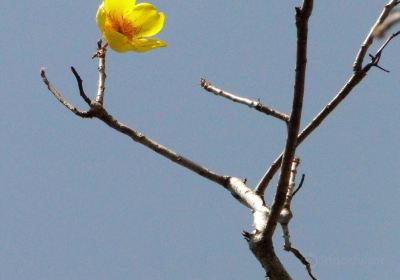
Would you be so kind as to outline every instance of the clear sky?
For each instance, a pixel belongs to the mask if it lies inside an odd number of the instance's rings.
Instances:
[[[82,76],[87,94],[93,97],[97,86],[97,62],[90,59],[100,35],[94,20],[99,1],[80,1],[38,0],[34,1],[2,1],[0,16],[2,23],[0,51],[1,74],[0,149],[0,279],[9,280],[106,280],[147,279],[156,280],[263,279],[263,271],[241,237],[241,230],[251,230],[251,213],[219,186],[176,165],[112,130],[99,121],[79,119],[59,104],[40,81],[39,68],[45,67],[50,80],[65,97],[81,109],[86,109],[69,69],[72,64]],[[153,0],[153,4],[167,15],[165,27],[157,37],[168,42],[168,47],[144,54],[108,52],[105,106],[112,115],[151,138],[218,172],[247,179],[250,186],[254,186],[284,145],[285,129],[283,124],[248,108],[206,93],[199,86],[200,76],[221,88],[254,99],[260,98],[265,104],[285,112],[290,110],[293,85],[295,44],[294,7],[301,1],[179,1]],[[385,52],[381,64],[392,72],[388,74],[374,68],[356,90],[297,151],[302,162],[298,172],[307,174],[305,184],[293,203],[294,218],[291,223],[292,243],[312,261],[314,272],[319,279],[397,279],[400,275],[399,168],[400,71],[399,54],[400,41],[396,40]],[[303,127],[331,99],[348,79],[356,51],[387,0],[339,1],[316,1],[310,24],[309,60],[303,119]],[[281,250],[281,231],[277,229],[275,241],[277,252],[295,279],[308,279],[303,266],[291,255]],[[265,197],[271,203],[275,180]]]

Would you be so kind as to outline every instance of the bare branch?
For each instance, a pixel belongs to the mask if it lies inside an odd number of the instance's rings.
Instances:
[[[370,62],[359,71],[353,72],[351,76],[347,82],[332,100],[320,111],[308,125],[304,128],[298,136],[297,145],[299,145],[322,123],[328,115],[332,112],[365,77],[371,68],[377,66],[382,55],[384,50],[392,40],[394,38],[399,35],[400,32],[397,32],[388,38],[385,42],[372,57]],[[273,177],[279,169],[282,162],[283,153],[281,153],[274,161],[266,172],[263,176],[258,184],[255,189],[255,193],[259,195],[263,194]]]
[[[77,71],[76,71],[74,67],[71,66],[71,70],[73,73],[77,81],[80,94],[80,95],[89,106],[91,105],[91,101],[87,96],[84,91],[83,86],[83,82],[80,76]]]
[[[291,113],[288,126],[288,134],[286,142],[284,154],[281,166],[281,172],[274,200],[269,217],[266,222],[265,227],[261,227],[261,230],[257,230],[252,234],[245,234],[245,237],[249,244],[251,250],[267,272],[267,277],[273,280],[292,279],[276,255],[273,245],[272,237],[276,228],[277,223],[288,223],[292,217],[290,209],[283,209],[289,189],[289,182],[292,166],[297,144],[297,136],[299,131],[301,118],[304,91],[307,54],[308,21],[312,11],[313,5],[313,0],[304,0],[301,8],[296,8],[297,45],[296,66],[294,93]],[[263,192],[257,192],[260,188],[256,188],[255,194],[263,197]]]
[[[311,279],[315,280],[319,280],[313,275],[310,262],[306,261],[308,260],[303,256],[299,250],[293,247],[290,247],[289,251],[293,253],[301,262],[306,268],[307,271]]]
[[[313,275],[310,262],[305,258],[299,250],[293,247],[292,246],[290,242],[290,236],[288,226],[288,224],[284,224],[280,226],[282,226],[283,234],[285,242],[284,246],[284,250],[288,251],[293,253],[296,258],[305,266],[308,273],[311,279],[315,280],[319,280]]]
[[[362,67],[362,64],[366,54],[369,48],[372,44],[374,40],[376,30],[382,25],[387,18],[394,7],[398,5],[400,1],[396,0],[390,0],[384,7],[380,15],[375,23],[370,30],[359,50],[355,60],[353,64],[353,72],[357,72],[361,71]]]
[[[101,101],[103,98],[105,86],[105,48],[99,43],[97,54],[99,61],[99,70],[98,93],[95,101],[91,101],[86,95],[83,90],[82,81],[76,70],[72,67],[71,69],[77,79],[79,88],[80,94],[85,101],[91,105],[89,111],[85,112],[80,111],[67,101],[63,97],[51,84],[47,78],[44,69],[40,70],[41,77],[51,93],[66,107],[72,112],[80,117],[91,118],[95,117],[101,120],[112,128],[128,136],[133,140],[144,145],[157,153],[182,166],[228,189],[233,193],[235,193],[235,189],[230,186],[236,186],[235,180],[229,180],[230,176],[224,176],[216,173],[200,165],[164,146],[147,137],[141,133],[127,126],[115,119],[105,110]],[[238,188],[238,196],[242,196],[241,188]],[[247,193],[242,200],[249,201]],[[255,203],[261,207],[263,203]],[[264,206],[263,210],[270,210]],[[255,195],[251,198],[254,199]]]
[[[293,247],[290,240],[290,236],[288,223],[283,223],[281,225],[283,233],[284,243],[284,250],[287,251],[292,252],[306,268],[307,271],[312,280],[317,280],[317,278],[313,275],[310,262],[303,256],[299,250]]]
[[[90,112],[81,111],[67,101],[52,85],[49,81],[47,77],[44,69],[40,69],[40,74],[44,83],[45,83],[49,91],[55,96],[57,100],[61,103],[68,109],[76,115],[85,118],[89,118],[93,117]]]
[[[281,216],[283,215],[283,211],[287,213],[286,217],[288,218],[278,221],[281,225],[283,233],[284,243],[284,250],[292,252],[301,262],[306,268],[310,277],[314,280],[318,280],[313,276],[311,269],[311,265],[301,253],[300,251],[295,248],[293,248],[290,239],[289,227],[289,223],[292,217],[291,209],[291,201],[296,192],[300,189],[303,183],[304,179],[304,173],[298,188],[293,193],[293,189],[295,185],[295,179],[297,172],[297,168],[300,162],[299,158],[295,158],[292,163],[291,167],[291,171],[288,191],[283,209],[281,212]]]
[[[98,43],[98,47],[97,51],[96,56],[99,60],[98,69],[99,74],[97,95],[95,101],[102,105],[103,105],[104,100],[105,84],[106,75],[105,70],[105,59],[107,43],[105,46],[101,47],[101,39]]]
[[[259,101],[252,100],[247,98],[241,97],[225,91],[214,86],[204,79],[201,79],[201,85],[205,90],[214,94],[228,99],[234,102],[242,104],[254,109],[258,111],[274,117],[283,121],[287,124],[289,120],[289,116],[285,114],[270,108],[264,105]]]
[[[198,174],[203,177],[208,179],[224,187],[226,187],[228,183],[229,176],[224,176],[216,173],[202,166],[166,147],[147,137],[141,133],[121,123],[113,118],[102,106],[98,106],[94,115],[96,117],[100,119],[109,126],[114,129],[128,136],[133,140],[149,148],[157,153],[182,166]]]
[[[271,239],[276,227],[280,213],[284,205],[289,186],[290,172],[296,149],[301,118],[304,92],[307,57],[308,27],[308,23],[313,7],[313,0],[304,0],[302,8],[296,8],[297,45],[295,82],[294,87],[294,94],[292,106],[292,110],[288,127],[288,134],[282,160],[281,171],[275,196],[274,201],[271,207],[271,212],[264,235],[264,238]]]
[[[264,216],[269,216],[270,208],[266,207],[264,202],[261,197],[255,194],[251,189],[246,186],[244,181],[238,178],[230,177],[226,186],[226,187],[237,200],[241,203],[255,212],[262,212]]]

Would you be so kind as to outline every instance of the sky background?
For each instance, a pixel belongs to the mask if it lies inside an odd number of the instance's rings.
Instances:
[[[90,59],[100,35],[94,20],[99,1],[79,1],[39,0],[35,1],[1,1],[0,17],[2,22],[0,52],[1,73],[0,150],[0,279],[9,280],[104,280],[149,279],[156,280],[263,279],[263,271],[241,236],[242,230],[251,230],[251,213],[219,186],[176,165],[95,120],[80,119],[64,108],[46,89],[39,76],[39,68],[45,67],[50,81],[70,101],[80,109],[88,108],[78,95],[76,83],[69,69],[72,64],[81,75],[87,95],[94,97],[97,85],[97,61]],[[265,171],[284,146],[285,128],[280,121],[264,116],[256,111],[205,92],[199,86],[200,76],[229,92],[255,99],[284,112],[289,112],[293,87],[295,43],[294,8],[301,1],[179,1],[153,0],[153,4],[166,14],[165,28],[157,37],[168,42],[168,47],[144,54],[108,52],[105,108],[116,118],[166,146],[219,173],[248,179],[248,186],[255,186]],[[399,54],[400,42],[398,38],[385,51],[381,63],[391,74],[373,68],[366,78],[325,122],[298,150],[301,163],[298,172],[307,174],[304,186],[293,202],[294,217],[290,225],[293,245],[311,260],[317,279],[394,279],[400,277],[400,220],[398,216],[400,196],[399,164],[400,74]],[[309,58],[302,128],[329,101],[344,84],[351,73],[351,66],[360,44],[387,0],[339,1],[316,1],[310,24]],[[303,266],[290,254],[283,251],[280,227],[275,234],[276,250],[294,279],[308,279]],[[268,203],[272,202],[276,179],[269,188],[266,197]]]

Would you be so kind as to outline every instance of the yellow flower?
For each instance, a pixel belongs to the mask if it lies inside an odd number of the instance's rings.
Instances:
[[[163,27],[165,17],[163,13],[157,13],[156,9],[152,4],[146,3],[141,3],[136,5],[135,0],[104,0],[98,9],[96,17],[97,24],[103,36],[111,48],[118,52],[125,52],[129,51],[142,52],[148,51],[157,48],[166,46],[166,42],[153,38],[148,38],[160,32]]]

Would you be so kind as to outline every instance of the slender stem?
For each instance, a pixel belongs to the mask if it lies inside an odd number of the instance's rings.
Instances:
[[[228,182],[229,177],[218,174],[200,165],[168,148],[147,137],[141,133],[133,129],[114,119],[102,106],[98,113],[94,114],[105,123],[112,128],[128,136],[133,140],[149,148],[157,153],[174,162],[198,174],[203,177],[208,179],[220,185],[225,187]]]
[[[103,105],[104,100],[105,84],[106,75],[105,70],[105,60],[106,50],[106,46],[102,47],[99,47],[97,51],[97,57],[99,61],[98,67],[99,77],[98,88],[96,97],[95,101],[102,105]]]
[[[77,81],[80,94],[80,95],[89,106],[91,105],[91,101],[87,96],[84,91],[83,86],[83,82],[80,76],[77,71],[76,71],[74,67],[71,66],[71,70],[73,73]]]
[[[105,86],[105,49],[100,47],[100,43],[96,56],[99,60],[99,70],[98,93],[96,100],[92,101],[88,98],[84,92],[81,79],[76,70],[72,67],[71,69],[77,80],[81,97],[90,105],[89,111],[85,112],[78,110],[61,95],[52,85],[47,78],[44,69],[41,69],[40,73],[43,81],[46,85],[51,93],[66,107],[72,112],[80,117],[89,118],[95,117],[101,120],[108,125],[118,131],[128,136],[133,140],[149,148],[157,153],[182,166],[228,189],[235,194],[236,192],[242,201],[246,201],[248,207],[257,207],[268,212],[269,209],[264,206],[260,197],[253,195],[251,189],[245,189],[245,185],[237,187],[239,185],[230,179],[231,177],[218,174],[202,166],[166,147],[147,137],[141,133],[121,123],[112,117],[104,108],[102,102]]]
[[[270,108],[264,105],[259,101],[253,100],[235,95],[231,93],[222,90],[214,86],[204,79],[201,79],[201,85],[205,90],[214,94],[220,96],[237,103],[245,105],[258,111],[276,118],[288,123],[289,120],[289,116],[285,114]]]
[[[288,134],[282,160],[281,171],[275,196],[274,201],[271,207],[271,213],[268,220],[266,229],[264,233],[264,238],[271,239],[276,227],[280,213],[284,205],[289,186],[291,167],[295,154],[300,126],[304,93],[307,58],[308,26],[308,21],[312,11],[313,5],[313,0],[305,0],[302,7],[296,9],[297,44],[296,65],[296,70],[294,88],[294,94],[292,107],[292,111],[288,127]]]
[[[40,72],[42,79],[45,84],[50,92],[54,95],[56,99],[68,109],[76,115],[85,118],[91,118],[92,116],[89,112],[81,111],[79,110],[65,99],[52,85],[49,81],[47,77],[44,69],[41,69]]]

